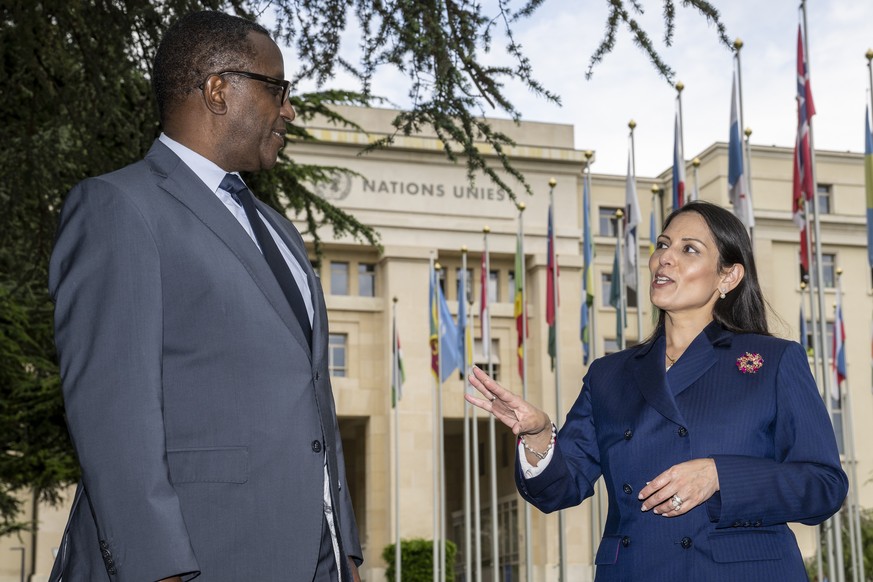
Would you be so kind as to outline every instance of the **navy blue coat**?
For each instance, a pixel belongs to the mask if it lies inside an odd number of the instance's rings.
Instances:
[[[584,379],[582,391],[560,430],[552,460],[539,476],[525,480],[517,461],[516,482],[522,496],[545,513],[577,505],[593,494],[594,483],[603,474],[610,507],[597,557],[597,582],[626,581],[790,581],[807,579],[797,543],[786,522],[820,523],[836,512],[847,494],[847,478],[841,467],[833,430],[811,373],[805,352],[798,343],[754,334],[732,334],[713,322],[695,339],[671,370],[665,373],[665,338],[661,334],[653,341],[594,361]],[[710,500],[679,517],[667,518],[641,509],[638,493],[649,481],[673,465],[698,458],[714,458],[721,488]],[[754,373],[741,373],[736,361],[747,353],[759,356],[763,365]]]

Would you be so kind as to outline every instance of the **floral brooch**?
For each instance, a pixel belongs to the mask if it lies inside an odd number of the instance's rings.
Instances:
[[[761,354],[747,352],[736,360],[736,364],[740,372],[745,374],[750,373],[756,373],[763,365],[763,359]]]

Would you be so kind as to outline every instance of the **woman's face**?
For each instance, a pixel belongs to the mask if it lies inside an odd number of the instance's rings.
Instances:
[[[707,320],[711,320],[713,307],[720,295],[719,287],[724,277],[719,271],[719,252],[711,232],[703,218],[695,212],[686,212],[675,217],[657,240],[655,250],[648,261],[651,275],[650,295],[651,303],[670,315],[685,314],[704,316]]]

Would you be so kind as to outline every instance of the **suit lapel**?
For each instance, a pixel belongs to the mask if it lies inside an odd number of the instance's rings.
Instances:
[[[695,382],[717,363],[718,355],[715,348],[726,345],[730,345],[732,334],[715,322],[711,322],[695,339],[685,352],[671,371],[669,380],[674,392],[677,396]]]
[[[222,203],[203,183],[191,169],[163,144],[156,141],[147,155],[146,160],[157,176],[157,185],[178,200],[221,240],[240,261],[296,340],[304,347],[304,351],[309,354],[308,344],[288,302],[276,279],[254,242]]]
[[[633,371],[637,386],[645,399],[655,410],[668,419],[680,425],[685,424],[682,416],[678,410],[666,382],[664,365],[665,337],[661,335],[633,357]]]

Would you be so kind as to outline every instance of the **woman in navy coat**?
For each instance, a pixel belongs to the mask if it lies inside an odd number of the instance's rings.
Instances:
[[[603,475],[609,500],[609,511],[596,559],[598,581],[732,582],[808,580],[797,544],[787,522],[819,524],[839,509],[847,493],[847,479],[841,465],[831,423],[809,369],[806,353],[798,343],[772,337],[767,330],[766,306],[759,286],[750,241],[743,224],[730,212],[712,204],[694,201],[670,214],[649,263],[651,303],[660,310],[657,328],[646,342],[592,362],[580,393],[557,436],[548,415],[500,386],[477,368],[470,380],[485,398],[466,397],[470,402],[491,413],[520,436],[515,474],[520,495],[545,513],[577,505],[593,493],[595,481]]]

